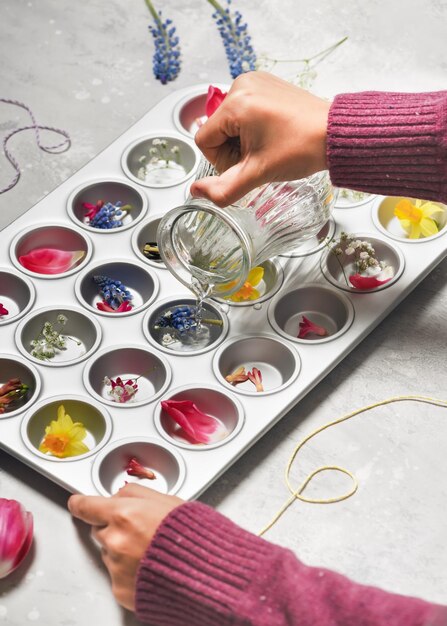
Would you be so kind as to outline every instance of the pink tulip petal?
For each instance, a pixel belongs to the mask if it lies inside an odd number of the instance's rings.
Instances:
[[[213,114],[223,101],[228,93],[222,92],[219,88],[209,85],[205,108],[206,115],[209,117]]]
[[[106,301],[102,301],[98,303],[96,303],[96,306],[100,311],[116,313],[127,312],[131,310],[133,308],[131,304],[127,301],[122,302],[119,307],[115,309],[109,305]]]
[[[328,336],[328,331],[323,327],[315,324],[303,315],[302,317],[303,321],[299,323],[300,330],[299,331],[298,338],[305,338],[309,334],[314,334],[320,336]]]
[[[14,500],[0,498],[0,578],[5,577],[19,566],[27,554],[31,546],[33,537],[33,519],[31,513],[25,511],[20,503]]]
[[[85,251],[70,251],[48,248],[38,248],[25,255],[19,256],[19,262],[27,269],[33,272],[43,274],[57,274],[65,272],[69,270],[77,264],[85,255]]]
[[[255,385],[257,393],[258,392],[263,392],[264,388],[262,382],[262,376],[261,372],[258,368],[254,367],[253,368],[251,372],[247,372],[248,379]]]
[[[188,400],[182,401],[169,400],[161,402],[162,409],[181,427],[193,442],[202,443],[208,443],[210,440],[210,435],[214,433],[219,427],[219,422],[214,418],[200,411],[194,403]]]
[[[0,302],[0,316],[4,316],[9,314],[9,312]]]
[[[357,273],[349,276],[349,280],[351,284],[354,288],[365,290],[373,289],[386,283],[391,280],[392,276],[386,278],[381,280],[378,278],[382,273],[376,276],[363,276]]]

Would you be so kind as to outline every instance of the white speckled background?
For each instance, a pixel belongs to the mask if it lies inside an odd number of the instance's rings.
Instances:
[[[152,77],[152,39],[147,30],[149,16],[143,0],[71,2],[67,0],[2,0],[0,27],[1,78],[0,97],[17,99],[31,106],[39,123],[68,130],[74,143],[68,152],[55,156],[38,151],[30,130],[15,137],[9,144],[22,167],[22,177],[16,188],[0,197],[0,227],[5,226],[89,160],[171,90],[199,82],[229,82],[223,49],[211,18],[211,8],[205,0],[154,0],[177,25],[184,57],[182,73],[176,82],[163,86]],[[293,474],[298,484],[307,472],[322,464],[337,463],[356,471],[361,489],[350,501],[330,506],[295,504],[266,537],[292,549],[306,562],[334,568],[362,582],[447,604],[446,485],[447,409],[404,403],[385,407],[321,435],[304,453]],[[285,464],[296,442],[315,427],[354,408],[398,394],[447,395],[446,353],[447,333],[447,264],[445,260],[367,339],[201,498],[252,531],[260,530],[288,496],[282,481]],[[340,91],[375,89],[412,91],[446,89],[447,65],[445,37],[447,6],[443,0],[371,0],[361,3],[350,0],[314,0],[311,4],[287,0],[234,0],[247,20],[257,51],[292,58],[308,57],[348,34],[350,40],[319,66],[315,91],[329,97]],[[23,568],[0,583],[0,622],[10,625],[89,626],[94,623],[131,626],[137,622],[115,604],[101,563],[90,543],[86,528],[74,524],[64,508],[68,494],[1,451],[0,497],[19,498],[34,515],[36,527],[34,549]],[[0,137],[29,121],[22,110],[0,103]],[[310,490],[321,497],[346,489],[345,480],[321,477]],[[9,182],[13,170],[0,155],[0,188]],[[43,135],[43,143],[51,143],[54,138]]]

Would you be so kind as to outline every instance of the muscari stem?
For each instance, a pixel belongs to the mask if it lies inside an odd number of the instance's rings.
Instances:
[[[208,3],[225,19],[230,26],[232,32],[235,37],[238,37],[235,32],[233,24],[233,22],[230,17],[229,13],[227,13],[227,12],[217,0],[207,0]]]
[[[313,60],[317,58],[326,56],[334,51],[348,39],[348,36],[346,36],[334,44],[310,57],[306,58],[298,59],[277,59],[269,57],[263,57],[267,60],[276,63],[308,63]],[[212,0],[207,1],[212,2]]]

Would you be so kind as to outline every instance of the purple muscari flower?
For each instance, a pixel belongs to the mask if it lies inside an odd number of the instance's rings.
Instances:
[[[229,7],[232,0],[227,0],[227,8],[224,9],[216,0],[207,0],[216,9],[213,15],[224,45],[231,75],[234,78],[247,71],[255,70],[256,59],[256,55],[251,44],[251,38],[248,32],[248,25],[243,20],[241,13],[237,10],[231,13]]]
[[[113,279],[104,275],[96,275],[92,277],[98,287],[100,296],[102,297],[104,302],[109,305],[114,309],[118,308],[123,302],[129,302],[133,297],[129,290],[127,288],[121,281]]]
[[[176,329],[181,334],[188,331],[193,331],[197,330],[196,307],[191,307],[187,305],[181,305],[172,310],[167,312],[158,319],[155,325],[158,327],[170,327]]]
[[[154,39],[155,49],[153,60],[153,72],[156,78],[163,84],[176,79],[180,71],[181,63],[180,61],[181,53],[178,36],[176,34],[176,29],[172,24],[172,20],[166,19],[164,22],[161,17],[161,11],[157,13],[152,4],[151,0],[145,0],[148,8],[154,20],[154,25],[149,25],[149,29]]]
[[[99,209],[89,223],[90,226],[102,229],[111,229],[123,226],[122,218],[126,215],[127,207],[123,210],[122,203],[123,202],[119,201],[114,204],[108,202]]]

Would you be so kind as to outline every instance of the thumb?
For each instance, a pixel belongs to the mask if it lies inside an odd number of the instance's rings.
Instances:
[[[233,204],[253,189],[267,181],[263,177],[263,173],[258,161],[252,157],[237,163],[218,176],[208,177],[195,181],[191,186],[190,192],[194,198],[207,198],[221,208]]]

